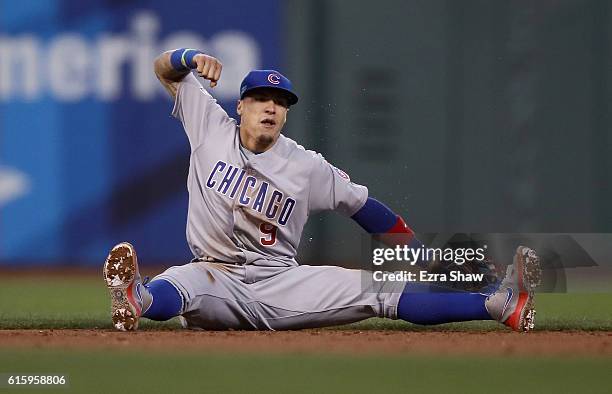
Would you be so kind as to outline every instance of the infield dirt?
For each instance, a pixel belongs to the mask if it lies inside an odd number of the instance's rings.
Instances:
[[[283,353],[402,354],[432,354],[447,355],[462,354],[485,355],[537,355],[612,356],[612,332],[532,332],[528,334],[509,332],[489,332],[483,333],[461,332],[408,332],[386,331],[314,330],[273,332],[237,331],[143,331],[126,333],[107,330],[83,330],[0,330],[0,346],[23,348],[104,349],[130,349],[214,351],[229,351]]]

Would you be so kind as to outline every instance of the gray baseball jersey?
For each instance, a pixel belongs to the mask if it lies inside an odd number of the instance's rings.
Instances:
[[[211,257],[220,261],[271,266],[297,265],[295,257],[305,223],[311,213],[324,210],[335,210],[350,216],[365,204],[368,192],[366,187],[352,183],[345,173],[329,164],[320,154],[307,150],[282,134],[272,148],[260,154],[255,154],[241,146],[238,125],[217,103],[191,73],[179,84],[173,115],[181,121],[188,136],[191,148],[190,168],[188,177],[189,205],[187,224],[187,240],[195,257]]]
[[[181,311],[184,326],[192,328],[219,329],[291,329],[327,326],[353,322],[374,316],[396,318],[396,307],[404,284],[399,282],[375,283],[366,271],[352,270],[339,267],[297,265],[295,257],[304,225],[311,213],[324,210],[336,210],[346,215],[352,215],[365,204],[368,192],[365,187],[352,183],[345,173],[330,165],[321,155],[306,150],[282,134],[272,148],[260,154],[254,154],[241,146],[238,126],[190,73],[179,85],[173,113],[183,124],[191,146],[190,168],[188,177],[189,205],[187,224],[187,240],[195,257],[211,257],[222,262],[243,263],[236,265],[200,261],[170,268],[155,278],[168,281],[181,293],[184,302]]]

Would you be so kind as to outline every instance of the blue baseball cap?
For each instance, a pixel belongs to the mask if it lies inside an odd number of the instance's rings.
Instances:
[[[240,99],[243,99],[247,92],[257,88],[272,88],[281,90],[287,93],[289,106],[298,103],[298,96],[294,93],[291,81],[276,70],[251,70],[243,80],[240,87]]]

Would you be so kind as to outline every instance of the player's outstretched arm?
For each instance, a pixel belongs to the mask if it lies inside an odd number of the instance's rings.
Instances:
[[[423,245],[415,236],[414,232],[405,222],[402,217],[396,214],[384,204],[374,198],[368,197],[365,204],[351,218],[361,226],[366,231],[371,234],[376,234],[381,241],[389,246],[393,246],[398,241],[412,248],[418,248]]]
[[[351,218],[357,222],[363,229],[372,234],[386,234],[384,233],[414,235],[413,230],[404,222],[403,218],[395,213],[384,204],[374,198],[368,197],[365,204]]]
[[[192,69],[196,69],[199,76],[210,81],[210,87],[214,88],[220,78],[222,69],[222,63],[217,59],[211,56],[205,54],[197,50],[186,48],[181,48],[175,50],[167,51],[158,56],[154,62],[154,70],[156,75],[160,82],[172,97],[176,96],[179,82],[189,74]]]

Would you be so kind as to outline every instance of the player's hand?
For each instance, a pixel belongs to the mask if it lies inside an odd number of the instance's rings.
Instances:
[[[197,54],[193,59],[194,64],[196,65],[196,69],[199,76],[205,79],[210,80],[210,87],[213,88],[217,85],[218,80],[220,79],[222,68],[222,64],[219,60],[214,57],[204,54]]]

